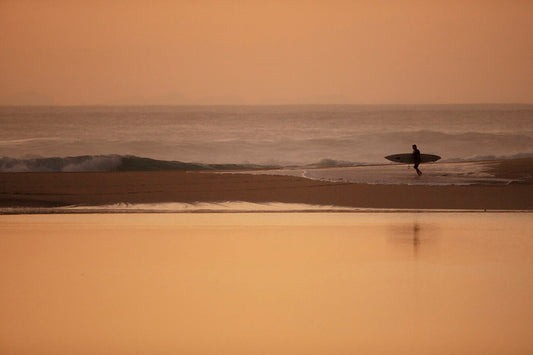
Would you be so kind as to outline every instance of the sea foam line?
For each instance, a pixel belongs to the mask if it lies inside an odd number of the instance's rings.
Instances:
[[[8,207],[0,208],[0,215],[69,214],[119,214],[142,213],[174,213],[178,214],[187,213],[299,213],[422,213],[447,213],[468,212],[477,213],[482,212],[513,213],[517,212],[528,213],[533,213],[533,211],[525,210],[498,210],[476,209],[428,209],[396,208],[370,208],[348,207],[341,206],[270,202],[266,203],[256,203],[241,201],[228,201],[224,202],[174,203],[151,203],[141,204],[121,203],[98,206],[79,206],[47,207]]]

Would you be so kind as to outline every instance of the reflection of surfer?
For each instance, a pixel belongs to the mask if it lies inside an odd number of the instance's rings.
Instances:
[[[419,176],[423,174],[422,173],[418,168],[418,167],[421,162],[421,154],[419,150],[416,145],[412,145],[413,151],[412,156],[413,154],[414,168]]]

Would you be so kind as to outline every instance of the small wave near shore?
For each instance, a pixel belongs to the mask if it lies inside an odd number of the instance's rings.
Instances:
[[[159,171],[213,171],[223,173],[237,173],[259,175],[276,175],[300,177],[337,183],[391,184],[422,185],[460,185],[483,184],[507,184],[519,182],[530,181],[533,173],[526,171],[519,171],[511,176],[505,175],[505,170],[510,168],[500,169],[500,173],[495,172],[504,162],[523,162],[519,166],[528,166],[533,157],[524,158],[520,156],[513,159],[490,159],[467,161],[444,160],[436,163],[428,163],[421,166],[424,173],[421,178],[412,172],[411,165],[394,163],[372,164],[367,164],[329,159],[323,159],[313,164],[297,166],[264,165],[256,164],[212,164],[159,160],[145,157],[114,155],[85,155],[83,156],[19,159],[6,157],[0,158],[0,173],[25,172],[126,172]]]
[[[249,164],[212,164],[192,163],[177,161],[169,161],[129,155],[84,155],[82,156],[18,159],[6,157],[0,158],[0,172],[85,172],[98,171],[102,172],[123,171],[160,171],[171,170],[184,171],[207,170],[251,169],[258,168],[271,168],[272,166]]]
[[[384,160],[382,164],[363,162],[358,162],[325,158],[310,164],[291,165],[271,164],[237,163],[209,163],[187,162],[172,160],[165,160],[129,155],[109,154],[111,155],[88,155],[61,157],[45,157],[23,158],[0,157],[0,172],[89,172],[96,171],[103,172],[126,171],[164,171],[168,170],[183,171],[212,170],[254,170],[277,169],[281,170],[290,169],[309,169],[342,168],[372,166],[397,166],[398,164],[389,162]],[[511,156],[482,156],[469,159],[443,159],[436,164],[438,165],[458,163],[476,164],[490,162],[495,163],[502,160],[533,158],[533,154],[522,153]],[[426,167],[435,164],[425,164]]]

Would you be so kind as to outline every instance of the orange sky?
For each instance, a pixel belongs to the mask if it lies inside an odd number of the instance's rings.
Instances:
[[[297,103],[432,103],[511,102],[533,103],[533,0],[480,1],[462,0],[401,1],[353,0],[299,1],[295,0],[231,1],[92,0],[88,1],[54,0],[0,0],[0,103],[9,104],[31,103],[84,104],[274,104]]]

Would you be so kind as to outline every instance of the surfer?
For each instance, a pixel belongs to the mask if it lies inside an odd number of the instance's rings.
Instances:
[[[421,155],[420,151],[415,144],[413,145],[412,146],[413,150],[412,154],[413,156],[414,168],[419,176],[423,174],[422,173],[418,168],[418,167],[421,162]]]

